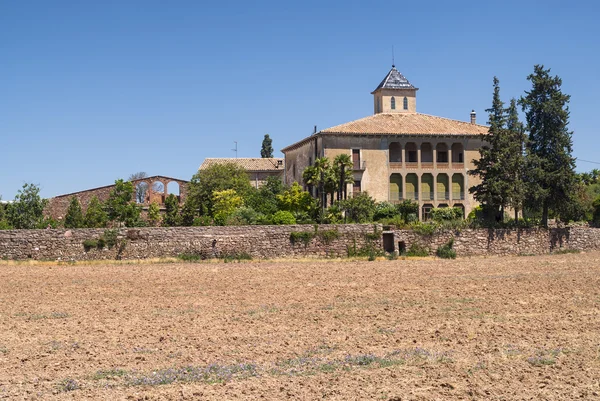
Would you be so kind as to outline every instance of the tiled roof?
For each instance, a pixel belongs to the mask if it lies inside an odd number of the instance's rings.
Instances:
[[[419,113],[380,113],[333,127],[320,131],[324,133],[357,134],[398,134],[421,135],[479,135],[488,132],[488,126],[481,125]]]
[[[394,67],[396,66],[392,66],[392,68],[387,75],[374,91],[381,89],[417,89]]]
[[[200,167],[200,170],[204,170],[213,165],[229,163],[235,164],[247,171],[272,171],[283,170],[283,158],[206,158]]]

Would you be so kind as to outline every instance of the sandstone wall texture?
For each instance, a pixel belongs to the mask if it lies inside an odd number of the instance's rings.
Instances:
[[[500,230],[476,229],[440,232],[430,236],[423,236],[409,230],[382,231],[382,225],[335,225],[249,226],[150,228],[120,229],[118,239],[119,244],[111,249],[84,249],[83,241],[101,238],[105,229],[43,230],[10,230],[0,231],[0,259],[71,260],[126,259],[139,259],[177,256],[181,254],[196,254],[204,258],[234,256],[245,253],[257,258],[343,257],[348,255],[348,249],[359,249],[371,246],[380,249],[393,247],[396,252],[402,244],[408,250],[413,243],[418,243],[429,248],[432,255],[439,246],[454,238],[454,248],[459,256],[494,255],[520,255],[543,254],[560,249],[600,250],[600,228],[578,227],[543,229]],[[301,241],[294,243],[291,239],[291,232],[312,233],[310,240],[306,245]],[[328,237],[322,233],[336,231],[337,238]],[[372,235],[376,230],[378,234],[374,240]]]

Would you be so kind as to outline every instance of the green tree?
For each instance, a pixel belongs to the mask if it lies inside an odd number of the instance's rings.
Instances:
[[[153,202],[149,205],[148,210],[148,219],[150,223],[151,226],[159,226],[161,221],[160,210],[159,205],[155,202]]]
[[[213,216],[213,192],[232,189],[243,198],[250,192],[251,186],[247,172],[241,167],[233,163],[224,163],[222,164],[214,164],[203,170],[198,171],[192,178],[188,187],[188,195],[186,199],[186,204],[188,211],[192,210],[195,216],[199,214]]]
[[[541,205],[541,225],[547,226],[550,210],[559,215],[572,201],[575,194],[576,176],[574,171],[575,160],[572,156],[572,132],[568,130],[569,116],[568,104],[571,97],[561,91],[562,80],[558,76],[550,77],[550,69],[544,69],[544,65],[535,65],[533,73],[526,78],[532,83],[532,89],[519,99],[519,103],[526,115],[527,129],[529,133],[528,149],[529,153],[528,178],[528,191],[531,205]]]
[[[309,192],[303,190],[301,186],[296,182],[294,182],[291,187],[286,190],[281,194],[277,196],[281,210],[285,210],[294,213],[294,214],[305,213],[311,214],[314,210],[315,206],[315,202]]]
[[[593,203],[592,205],[594,209],[593,214],[593,222],[596,226],[600,226],[600,197],[598,197]]]
[[[350,198],[341,202],[341,206],[346,214],[346,218],[355,223],[363,223],[372,222],[375,211],[376,203],[374,199],[370,197],[366,191],[364,191]]]
[[[26,183],[18,192],[13,203],[8,205],[7,216],[8,224],[17,229],[29,229],[40,228],[44,219],[43,212],[47,204],[47,199],[42,199],[39,195],[39,189],[36,185]]]
[[[96,196],[93,196],[86,210],[84,221],[85,227],[92,228],[101,228],[106,227],[108,217],[104,209],[103,205]]]
[[[340,154],[335,157],[333,164],[335,168],[335,172],[338,179],[338,191],[337,200],[347,199],[347,184],[352,184],[354,181],[353,170],[352,172],[353,163],[350,155],[346,154]]]
[[[110,193],[109,197],[105,203],[105,207],[108,218],[112,221],[116,221],[124,224],[129,227],[134,226],[138,223],[141,210],[138,205],[131,203],[133,199],[134,189],[132,182],[126,182],[121,179],[115,180],[115,187]]]
[[[506,145],[508,150],[503,153],[503,157],[502,162],[505,166],[508,180],[510,184],[507,189],[507,205],[514,209],[515,216],[515,222],[518,222],[518,213],[523,210],[526,198],[527,190],[526,184],[523,178],[526,176],[527,160],[525,152],[526,148],[526,137],[523,125],[519,120],[516,99],[512,98],[508,109],[508,113],[506,134],[508,138]]]
[[[226,223],[227,219],[237,208],[242,207],[244,203],[242,197],[238,195],[234,189],[226,189],[228,190],[216,191],[213,194],[213,214],[215,222],[219,225],[223,225]]]
[[[261,157],[264,158],[273,158],[273,154],[272,139],[270,138],[268,134],[265,134],[262,142],[261,153]]]
[[[270,216],[278,211],[278,201],[277,196],[283,193],[285,187],[279,177],[268,177],[263,185],[258,188],[251,188],[251,189],[245,198],[245,205],[251,208],[258,213],[266,216]]]
[[[165,200],[165,215],[163,219],[163,226],[176,226],[180,225],[179,206],[179,202],[177,197],[173,194],[169,194]]]
[[[302,175],[304,181],[309,187],[317,189],[316,196],[323,211],[326,203],[326,192],[324,188],[326,183],[330,177],[331,170],[330,161],[325,157],[317,158],[312,166],[305,168]]]
[[[480,158],[473,161],[475,168],[467,173],[480,177],[480,183],[470,188],[469,192],[473,194],[475,199],[489,208],[497,219],[503,219],[505,207],[509,204],[511,183],[508,179],[510,174],[504,161],[507,154],[510,150],[510,138],[507,134],[506,127],[507,118],[505,112],[504,104],[500,98],[500,90],[498,77],[494,77],[493,82],[494,89],[492,107],[486,110],[489,114],[489,131],[481,137],[483,145],[479,150]]]
[[[6,211],[7,205],[3,203],[2,203],[1,199],[2,199],[0,195],[0,230],[4,230],[13,228],[11,227],[6,218]]]
[[[397,210],[400,215],[405,222],[409,222],[413,220],[418,220],[419,203],[406,199],[400,203],[396,205]]]
[[[70,202],[65,218],[64,225],[65,228],[80,228],[84,227],[85,223],[84,222],[84,218],[81,206],[79,201],[77,197],[72,196]]]

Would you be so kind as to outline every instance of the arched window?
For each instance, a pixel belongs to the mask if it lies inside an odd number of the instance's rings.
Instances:
[[[408,101],[407,97],[404,97],[403,102],[403,106],[404,110],[408,110]]]
[[[395,110],[396,106],[395,97],[391,97],[391,109],[394,110]]]

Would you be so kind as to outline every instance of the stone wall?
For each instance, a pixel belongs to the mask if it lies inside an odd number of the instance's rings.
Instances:
[[[497,230],[479,229],[440,232],[430,236],[423,236],[408,230],[381,231],[382,226],[367,225],[324,225],[317,227],[316,234],[306,246],[301,242],[291,243],[291,232],[315,233],[315,225],[273,226],[184,227],[168,228],[140,228],[119,230],[119,243],[125,243],[124,247],[116,246],[111,248],[84,250],[83,241],[101,238],[104,229],[48,230],[10,230],[0,231],[0,259],[68,260],[123,259],[138,259],[176,256],[184,253],[200,255],[205,258],[241,255],[246,252],[254,258],[342,257],[347,255],[348,249],[362,249],[370,244],[381,250],[385,241],[392,239],[394,250],[398,250],[401,241],[408,250],[414,242],[429,247],[432,256],[439,246],[454,238],[454,247],[459,256],[492,255],[519,255],[544,254],[559,249],[600,250],[600,228],[577,227],[546,229]],[[338,237],[327,241],[321,233],[332,230],[337,231]],[[374,232],[375,226],[380,234],[377,240],[369,240],[367,235]]]

